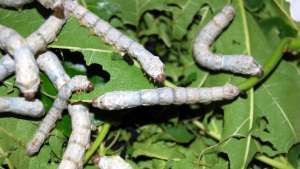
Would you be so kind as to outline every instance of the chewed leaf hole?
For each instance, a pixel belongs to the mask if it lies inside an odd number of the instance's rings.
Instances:
[[[61,50],[61,52],[56,52],[61,54],[63,57],[63,64],[65,69],[68,74],[72,77],[76,75],[88,75],[89,80],[95,85],[103,84],[109,81],[110,79],[110,74],[106,71],[104,70],[100,64],[93,64],[87,65],[85,62],[84,57],[82,53],[77,51]]]

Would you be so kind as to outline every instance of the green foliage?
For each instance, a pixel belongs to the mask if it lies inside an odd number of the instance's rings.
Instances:
[[[265,168],[299,168],[299,160],[300,120],[299,115],[300,105],[297,101],[300,97],[300,71],[296,52],[300,48],[291,48],[293,55],[283,59],[272,73],[262,82],[248,91],[246,97],[241,97],[229,103],[172,107],[152,107],[145,109],[134,109],[110,112],[94,110],[94,121],[106,121],[116,125],[112,127],[105,141],[99,148],[99,154],[125,154],[126,160],[136,169],[156,169],[209,168],[218,169]],[[169,84],[198,87],[222,85],[229,82],[239,84],[248,78],[221,72],[211,72],[200,67],[194,61],[192,55],[192,43],[198,31],[218,12],[228,3],[232,3],[236,10],[236,17],[229,27],[225,30],[212,47],[214,52],[228,54],[248,54],[254,56],[262,65],[271,59],[273,51],[285,37],[299,38],[300,25],[294,22],[289,15],[288,4],[283,0],[233,0],[229,1],[211,0],[103,0],[80,0],[85,6],[111,23],[127,35],[140,42],[164,61]],[[95,97],[110,91],[140,89],[157,87],[142,71],[136,63],[130,64],[113,47],[106,44],[89,30],[81,26],[79,22],[72,17],[66,24],[55,42],[49,45],[50,49],[61,55],[64,67],[70,76],[86,73],[96,88],[90,93],[77,93],[72,96],[71,102],[83,101],[88,103]],[[17,169],[55,168],[60,160],[68,137],[71,131],[70,118],[65,114],[37,156],[29,157],[25,154],[25,145],[35,131],[40,119],[31,119],[7,114],[0,117],[0,164],[7,166],[13,165]],[[41,14],[46,11],[37,11],[34,4],[19,11],[0,8],[0,24],[10,26],[26,37],[45,21]],[[57,92],[45,75],[41,73],[42,81],[40,98],[48,111]],[[13,75],[0,86],[0,96],[16,96],[20,93],[14,86],[15,79]],[[85,168],[94,168],[89,164]]]

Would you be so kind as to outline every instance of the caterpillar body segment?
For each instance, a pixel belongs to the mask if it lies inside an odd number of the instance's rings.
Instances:
[[[244,55],[231,55],[215,54],[210,51],[210,47],[219,35],[227,25],[231,22],[234,17],[235,13],[233,6],[228,5],[223,8],[223,10],[214,17],[198,34],[194,42],[193,47],[193,54],[197,62],[202,66],[212,70],[222,70],[229,71],[235,73],[249,75],[259,76],[263,74],[262,66],[256,62],[256,61],[252,56]]]
[[[15,61],[16,80],[16,84],[24,95],[25,99],[33,99],[36,91],[38,90],[39,85],[40,81],[39,76],[39,72],[37,64],[35,60],[34,55],[31,49],[26,42],[17,32],[12,29],[2,25],[0,25],[0,48],[1,48],[5,50],[14,57]]]
[[[52,83],[56,88],[56,89],[60,89],[66,82],[70,80],[70,78],[66,73],[58,58],[53,52],[47,51],[39,56],[37,59],[37,63],[38,63],[40,69],[45,72],[51,81]]]
[[[182,104],[205,103],[209,103],[213,101],[228,100],[235,98],[239,94],[239,90],[237,87],[230,84],[226,84],[228,85],[218,87],[202,88],[185,88],[181,87],[173,88],[163,87],[165,88],[152,89],[148,89],[137,91],[116,91],[105,94],[93,100],[92,105],[100,109],[113,110],[117,110],[136,107],[139,106],[164,105],[168,105],[173,104],[178,105]]]
[[[44,107],[42,103],[38,100],[30,101],[26,101],[24,98],[20,97],[0,97],[0,114],[3,112],[10,112],[16,114],[33,117],[41,117],[43,114],[44,116]]]
[[[78,104],[79,105],[69,105],[68,108],[69,113],[71,117],[72,125],[72,132],[68,142],[68,145],[66,149],[62,158],[62,160],[58,168],[61,169],[78,169],[83,168],[83,160],[85,151],[88,146],[90,141],[91,127],[89,113],[88,108],[82,105]]]
[[[62,2],[65,0],[38,0],[38,2],[44,6],[46,8],[50,9],[54,9],[59,6],[62,6]]]
[[[66,20],[65,19],[61,19],[54,16],[50,16],[38,29],[38,30],[34,32],[29,36],[26,39],[26,41],[29,46],[33,52],[34,54],[42,51],[45,50],[48,44],[55,40],[56,36],[59,32],[64,24]],[[0,60],[0,81],[4,80],[7,76],[11,75],[15,70],[15,61],[8,55],[4,55]]]
[[[132,168],[128,162],[127,162],[119,156],[115,155],[117,156],[100,156],[95,160],[93,161],[97,164],[100,169],[132,169]]]
[[[103,40],[109,44],[113,45],[121,52],[127,52],[129,55],[138,60],[143,70],[152,78],[156,81],[161,82],[165,80],[164,73],[164,65],[159,58],[160,57],[155,56],[147,50],[141,45],[128,37],[115,28],[107,22],[103,20],[76,2],[68,0],[64,2],[64,8],[67,12],[74,16],[85,26],[93,30],[96,35],[103,38]]]
[[[34,0],[1,0],[0,2],[0,6],[7,7],[20,8],[24,6],[24,5],[32,2]]]
[[[61,116],[63,111],[67,106],[69,97],[72,95],[72,92],[79,91],[88,91],[92,89],[92,85],[90,81],[89,82],[86,76],[84,76],[79,75],[74,77],[70,80],[71,81],[66,82],[59,90],[57,97],[54,102],[52,106],[46,116],[41,123],[34,137],[27,146],[27,154],[32,155],[38,152],[41,146],[44,142],[45,140],[48,136],[50,132],[54,127],[56,122]]]
[[[57,17],[53,15],[51,15],[38,29],[29,36],[26,39],[28,45],[30,46],[34,53],[37,53],[43,51],[47,48],[47,45],[55,40],[57,35],[58,34],[65,23],[66,21],[66,19],[62,19]]]
[[[15,70],[15,61],[8,55],[4,55],[0,60],[0,81],[4,80],[7,76],[12,75]]]

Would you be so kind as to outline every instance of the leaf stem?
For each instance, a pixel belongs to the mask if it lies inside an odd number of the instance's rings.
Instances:
[[[98,128],[99,132],[99,133],[96,139],[89,149],[87,151],[85,155],[85,159],[84,163],[87,163],[92,156],[97,150],[100,145],[106,136],[111,126],[109,123],[104,123],[103,125]]]
[[[275,168],[280,169],[294,169],[291,165],[287,163],[287,164],[282,163],[278,161],[267,157],[267,156],[262,155],[259,155],[255,156],[256,159]]]
[[[267,77],[270,75],[270,74],[279,63],[285,50],[291,43],[293,39],[289,38],[284,38],[286,39],[283,39],[273,53],[271,57],[264,66],[263,71],[264,69],[264,75],[260,77],[252,77],[248,79],[240,84],[238,86],[241,91],[246,91],[250,89],[262,81]],[[294,44],[294,48],[296,47]]]

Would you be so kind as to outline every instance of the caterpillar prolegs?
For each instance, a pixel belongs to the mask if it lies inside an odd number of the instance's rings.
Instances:
[[[209,103],[213,101],[229,100],[234,98],[238,95],[240,91],[237,87],[230,84],[227,84],[224,86],[205,88],[185,88],[181,87],[173,88],[163,87],[165,88],[152,89],[148,89],[137,91],[116,91],[105,94],[94,99],[92,105],[100,109],[113,110],[117,110],[136,107],[139,106],[164,105],[168,105],[173,104],[178,105],[182,104],[205,103]]]
[[[215,16],[198,34],[193,45],[193,53],[196,61],[202,66],[212,70],[222,70],[229,71],[234,73],[250,75],[260,75],[263,73],[262,66],[258,64],[252,56],[242,55],[231,55],[215,54],[210,51],[210,47],[216,38],[222,31],[231,21],[234,17],[235,13],[234,7],[229,5],[224,7],[222,11]]]
[[[30,101],[30,102],[21,97],[0,97],[0,114],[3,112],[10,112],[16,114],[33,117],[41,117],[43,114],[44,116],[44,107],[42,103],[38,100]]]
[[[78,169],[83,168],[83,159],[85,151],[90,141],[91,127],[88,108],[82,105],[78,104],[79,105],[69,105],[68,108],[69,114],[71,115],[72,125],[72,132],[69,139],[68,144],[68,145],[62,158],[62,160],[58,168],[59,169]]]
[[[141,45],[122,33],[107,22],[103,20],[76,2],[74,1],[68,0],[64,2],[64,9],[80,20],[83,25],[93,30],[95,34],[103,38],[103,40],[110,44],[114,45],[118,50],[122,52],[127,52],[131,56],[138,60],[143,70],[152,78],[156,81],[161,82],[165,80],[164,71],[164,64],[160,61],[159,57],[155,56]]]
[[[35,93],[38,89],[40,81],[39,76],[39,72],[37,64],[35,60],[34,55],[32,51],[26,42],[17,32],[12,29],[2,25],[0,25],[0,48],[4,49],[5,50],[14,57],[15,61],[16,79],[16,84],[24,95],[25,98],[29,99],[33,99],[35,94]]]

